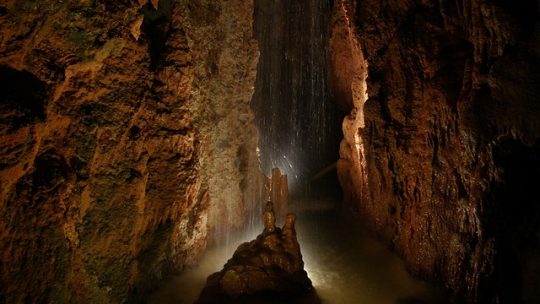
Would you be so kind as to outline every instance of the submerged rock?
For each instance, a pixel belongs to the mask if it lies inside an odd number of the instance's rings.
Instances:
[[[197,303],[248,303],[254,301],[258,303],[264,303],[286,299],[288,303],[295,298],[309,294],[313,289],[312,284],[305,271],[299,244],[296,237],[295,224],[296,216],[291,213],[287,214],[283,228],[275,227],[275,220],[272,203],[268,202],[263,215],[265,222],[265,229],[255,240],[241,244],[221,271],[213,274],[209,277]]]

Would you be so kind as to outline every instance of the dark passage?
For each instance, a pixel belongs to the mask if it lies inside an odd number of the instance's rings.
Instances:
[[[413,278],[406,270],[402,261],[374,237],[362,228],[362,224],[340,211],[341,191],[334,163],[339,159],[339,144],[343,136],[341,129],[344,113],[340,111],[327,83],[329,25],[332,2],[324,0],[303,0],[299,1],[271,0],[255,1],[255,31],[259,44],[260,54],[255,91],[252,104],[260,137],[259,143],[261,164],[265,173],[270,177],[272,168],[277,167],[288,177],[289,199],[289,211],[297,215],[297,235],[304,262],[304,267],[315,288],[316,298],[310,293],[304,298],[294,298],[294,303],[380,303],[445,303],[445,294],[423,281]],[[151,297],[150,303],[191,303],[199,297],[209,275],[221,270],[230,257],[233,262],[235,249],[244,241],[253,240],[262,230],[262,226],[255,226],[250,229],[244,238],[225,246],[210,249],[201,260],[200,264],[169,281]],[[220,274],[209,279],[210,290],[215,287],[219,277],[223,285],[227,265]],[[263,303],[284,303],[283,299],[274,301],[272,297],[267,297]]]
[[[530,147],[516,140],[506,139],[501,142],[499,146],[495,148],[495,160],[501,168],[502,178],[495,186],[492,195],[492,202],[493,222],[489,222],[489,226],[497,240],[497,253],[495,259],[497,270],[492,282],[485,282],[492,288],[491,292],[498,294],[503,303],[509,303],[516,299],[534,300],[540,298],[540,292],[535,284],[540,283],[540,241],[538,237],[540,233],[540,189],[537,184],[540,179],[540,140]]]
[[[315,188],[320,189],[322,184],[327,189],[340,191],[336,175],[331,171],[327,180],[313,187],[311,180],[315,175],[338,159],[339,143],[342,137],[341,124],[344,115],[333,102],[327,82],[327,46],[331,8],[330,0],[303,0],[299,1],[275,0],[261,0],[255,2],[255,32],[259,45],[260,53],[255,90],[252,105],[260,135],[259,147],[262,166],[265,173],[269,174],[272,167],[278,167],[289,176],[290,190],[293,195],[308,193]]]
[[[46,116],[46,105],[48,90],[47,85],[32,74],[26,71],[20,71],[4,66],[0,66],[0,102],[1,128],[8,128],[13,131],[36,121],[43,121]]]

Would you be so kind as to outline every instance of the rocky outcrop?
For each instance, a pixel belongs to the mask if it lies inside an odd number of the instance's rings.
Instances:
[[[199,1],[183,1],[180,9],[185,25],[189,47],[193,54],[193,68],[194,76],[191,93],[191,105],[189,109],[195,126],[203,139],[201,147],[201,187],[210,197],[209,227],[213,233],[212,241],[219,243],[229,234],[242,229],[252,209],[260,210],[259,201],[264,197],[267,178],[261,173],[257,153],[258,135],[250,105],[254,89],[258,56],[258,50],[253,31],[253,1],[225,1],[201,0]]]
[[[364,121],[363,106],[367,99],[366,89],[367,63],[364,58],[354,28],[354,2],[335,1],[331,21],[331,33],[328,45],[330,54],[328,60],[330,72],[328,76],[336,103],[350,113],[343,119],[342,127],[344,138],[340,144],[340,158],[337,163],[341,186],[344,190],[345,201],[350,209],[356,209],[357,200],[352,198],[353,195],[360,197],[368,191],[364,179],[366,168],[365,155],[363,139],[357,131],[365,127]]]
[[[246,180],[256,166],[256,135],[249,108],[257,51],[251,32],[252,1],[45,1],[7,1],[0,4],[0,184],[0,303],[67,302],[120,303],[129,298],[134,302],[165,275],[194,262],[205,247],[215,212],[223,212],[217,206],[238,210],[233,222],[241,226],[246,202]],[[216,193],[212,185],[222,187],[223,193]]]
[[[334,2],[333,32],[340,35],[330,42],[335,55],[332,75],[339,80],[336,86],[352,111],[345,121],[339,172],[349,202],[357,211],[361,219],[401,254],[411,272],[441,282],[454,291],[456,299],[478,302],[510,303],[521,299],[527,303],[536,303],[540,297],[536,287],[540,273],[539,192],[533,181],[539,181],[540,110],[538,106],[540,55],[539,9],[536,1],[509,3],[502,1],[356,1],[343,0]],[[355,60],[363,56],[368,67],[367,88],[368,99],[364,104],[355,102],[355,90],[364,90],[340,70],[355,67],[354,75],[363,75]]]
[[[253,241],[244,243],[238,247],[233,256],[225,265],[222,271],[210,275],[197,303],[272,303],[293,302],[296,298],[307,295],[313,288],[311,282],[303,268],[303,262],[299,244],[296,237],[295,224],[296,218],[294,214],[287,214],[282,230],[275,226],[276,221],[271,202],[268,202],[263,216],[264,220],[264,231]]]

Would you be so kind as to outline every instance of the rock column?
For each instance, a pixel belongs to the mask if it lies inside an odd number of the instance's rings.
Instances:
[[[288,182],[287,175],[282,175],[279,168],[273,168],[272,172],[271,183],[271,200],[274,204],[274,209],[276,218],[281,219],[285,218],[287,213],[288,201]]]

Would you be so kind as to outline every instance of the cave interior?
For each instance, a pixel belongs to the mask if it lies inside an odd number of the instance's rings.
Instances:
[[[83,0],[4,0],[0,6],[0,303],[497,303],[540,303],[540,3],[535,0],[465,0],[459,1],[381,0]]]

